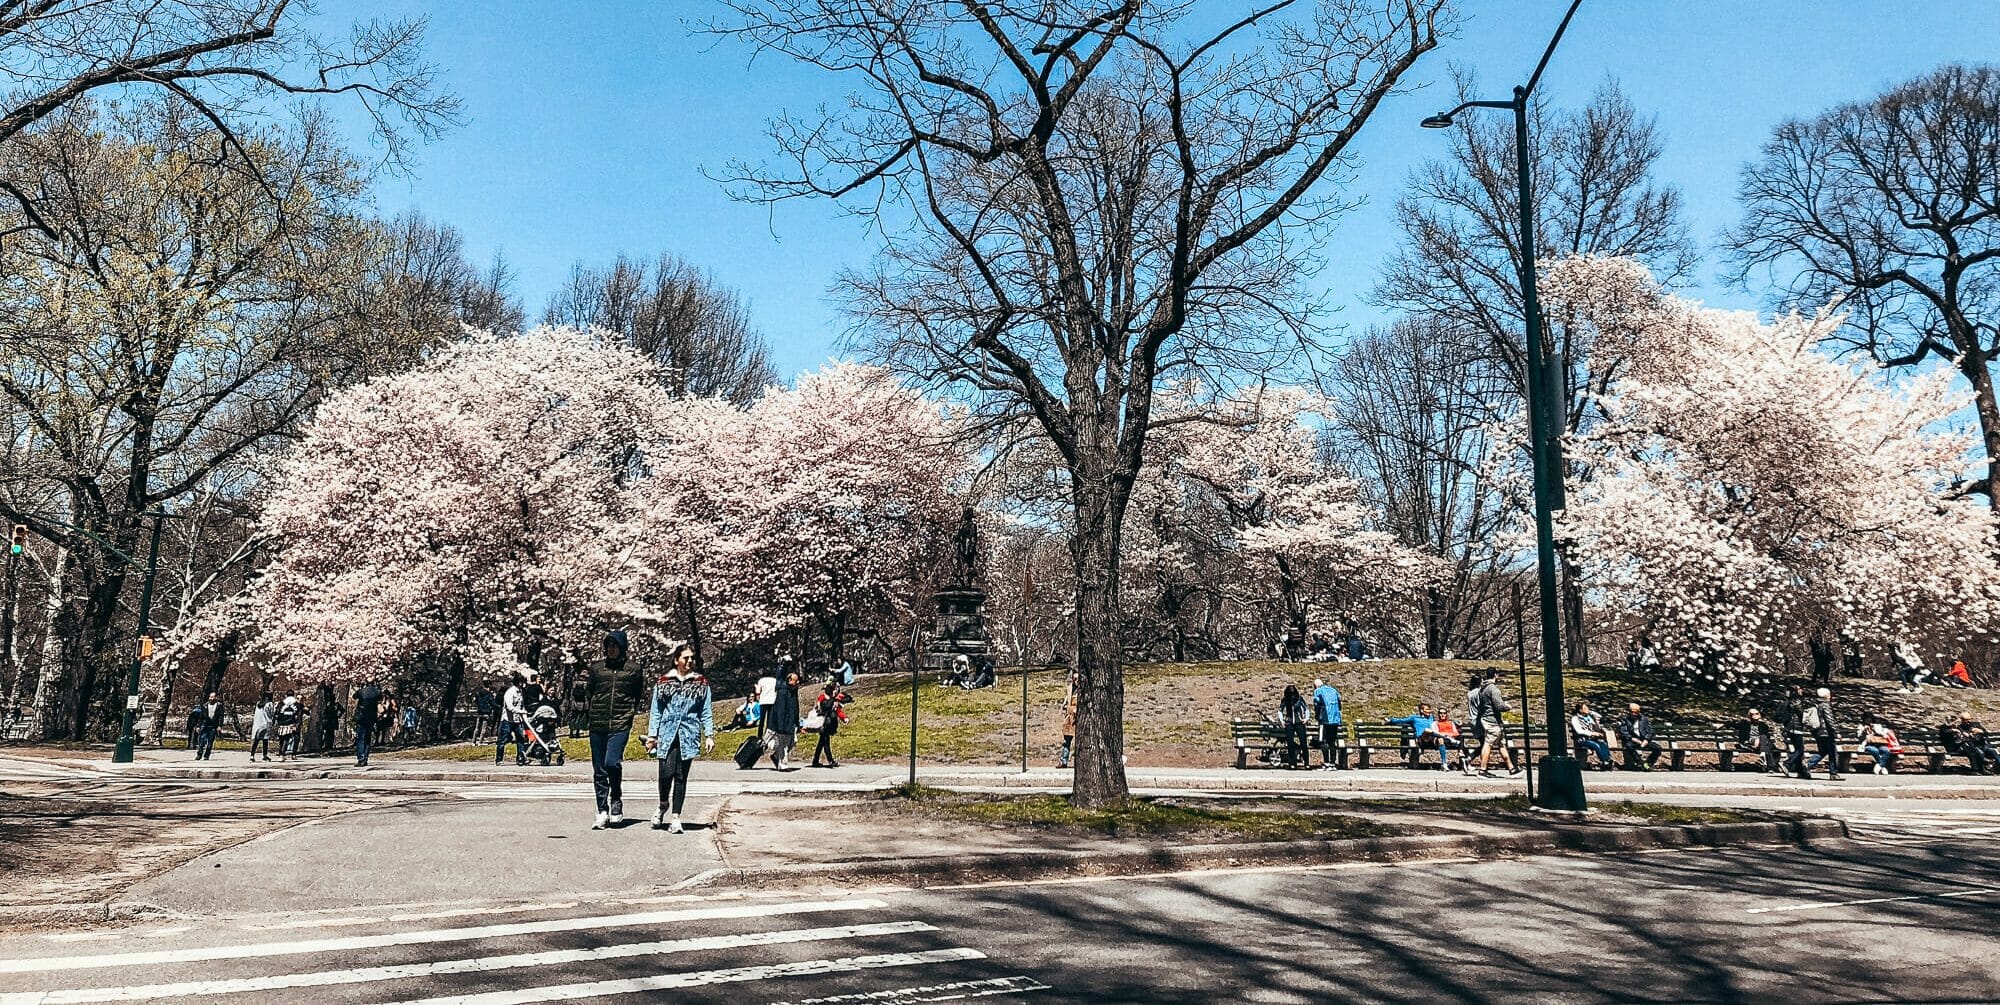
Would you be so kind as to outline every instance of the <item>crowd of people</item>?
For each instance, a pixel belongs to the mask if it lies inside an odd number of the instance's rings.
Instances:
[[[1752,707],[1734,725],[1735,753],[1756,759],[1771,775],[1809,779],[1823,767],[1829,780],[1841,781],[1839,742],[1849,735],[1875,774],[1891,774],[1904,752],[1902,740],[1880,713],[1863,714],[1851,733],[1843,730],[1829,688],[1789,687],[1774,721]],[[1436,755],[1436,769],[1450,771],[1455,760],[1464,774],[1498,778],[1491,765],[1496,755],[1509,776],[1523,771],[1508,743],[1505,713],[1513,710],[1500,685],[1498,668],[1489,668],[1467,678],[1464,707],[1466,727],[1462,729],[1450,710],[1421,701],[1410,715],[1385,718],[1384,723],[1404,728],[1416,746],[1413,763],[1421,765],[1426,753]],[[1653,771],[1667,752],[1644,705],[1632,701],[1614,721],[1608,722],[1586,700],[1570,705],[1566,723],[1576,756],[1585,766],[1603,770]],[[1283,738],[1282,749],[1273,753],[1280,767],[1311,769],[1313,749],[1321,751],[1320,770],[1338,770],[1344,727],[1340,691],[1324,679],[1315,679],[1309,695],[1293,684],[1283,688],[1276,712],[1265,719]],[[1936,726],[1938,742],[1950,755],[1963,756],[1977,774],[2000,771],[2000,743],[1965,709]],[[1620,756],[1614,761],[1613,738]]]

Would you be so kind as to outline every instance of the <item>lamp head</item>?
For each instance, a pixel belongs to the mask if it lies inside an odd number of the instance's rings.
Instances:
[[[1453,123],[1453,115],[1446,113],[1441,113],[1422,119],[1420,124],[1423,128],[1434,129],[1449,128]]]

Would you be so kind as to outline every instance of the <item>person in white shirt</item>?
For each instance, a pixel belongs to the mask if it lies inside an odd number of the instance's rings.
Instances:
[[[777,677],[771,673],[767,673],[756,681],[755,695],[759,708],[757,724],[760,737],[765,735],[772,708],[776,701],[778,684]]]
[[[523,694],[524,677],[518,672],[512,675],[509,686],[503,696],[499,726],[496,735],[497,739],[495,765],[502,764],[509,737],[514,738],[516,765],[525,765],[523,727],[528,719]]]

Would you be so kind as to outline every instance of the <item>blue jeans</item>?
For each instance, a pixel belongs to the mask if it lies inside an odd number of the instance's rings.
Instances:
[[[354,730],[354,752],[357,765],[367,765],[371,744],[371,739],[374,723],[370,723],[357,723]]]
[[[1610,748],[1605,740],[1592,738],[1578,737],[1576,741],[1576,745],[1588,752],[1595,754],[1600,765],[1609,766],[1612,762]]]
[[[595,797],[598,811],[622,814],[622,761],[629,738],[629,729],[607,733],[591,731],[589,739]]]
[[[198,732],[196,759],[208,759],[211,754],[216,735],[216,729],[212,727],[205,727]]]
[[[518,725],[503,718],[499,723],[496,735],[497,739],[495,756],[497,765],[503,760],[507,744],[510,738],[514,739],[516,762],[524,761],[523,746],[524,737]]]
[[[1895,755],[1891,754],[1889,750],[1885,745],[1875,744],[1864,745],[1863,750],[1873,758],[1878,766],[1888,770]]]

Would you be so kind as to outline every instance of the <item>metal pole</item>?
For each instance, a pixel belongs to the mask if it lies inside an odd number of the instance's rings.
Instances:
[[[1559,438],[1562,427],[1562,384],[1555,368],[1557,354],[1545,351],[1542,319],[1536,289],[1537,270],[1531,162],[1528,139],[1528,88],[1516,87],[1514,93],[1521,242],[1521,283],[1524,314],[1532,456],[1534,469],[1534,500],[1548,754],[1541,760],[1541,800],[1535,804],[1550,810],[1580,811],[1586,808],[1580,765],[1569,755],[1562,712],[1564,702],[1552,512],[1563,505],[1562,460]]]
[[[1532,764],[1532,744],[1531,717],[1527,712],[1528,696],[1524,612],[1520,582],[1516,579],[1512,583],[1513,607],[1517,631],[1517,664],[1519,672],[1521,698],[1523,705],[1523,726],[1524,758]],[[1527,780],[1527,795],[1531,805],[1535,799],[1535,770],[1529,770],[1522,772]]]
[[[133,761],[136,738],[134,734],[140,689],[141,667],[141,640],[149,634],[150,609],[157,563],[157,555],[163,523],[163,514],[155,514],[150,541],[145,577],[139,606],[137,636],[134,641],[134,654],[128,675],[122,731],[114,748],[113,763],[129,763]]]
[[[920,625],[913,625],[912,632],[911,666],[911,712],[909,742],[908,785],[914,790],[917,777],[917,739],[919,680],[921,665],[919,650]]]

